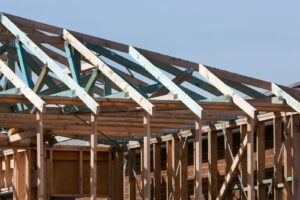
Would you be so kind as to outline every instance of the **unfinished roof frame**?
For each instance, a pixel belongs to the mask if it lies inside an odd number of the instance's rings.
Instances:
[[[223,110],[231,115],[230,109],[234,110],[237,116],[247,116],[247,133],[239,152],[234,159],[230,170],[217,198],[222,199],[234,172],[245,153],[247,152],[248,166],[248,199],[254,199],[253,166],[251,157],[253,153],[253,139],[259,112],[273,112],[300,111],[300,94],[299,90],[262,80],[234,73],[189,61],[115,42],[50,25],[18,17],[8,14],[1,13],[0,20],[3,27],[0,31],[0,40],[3,44],[0,48],[0,54],[4,54],[9,48],[9,41],[14,41],[16,53],[24,82],[15,71],[0,60],[0,70],[4,76],[14,84],[15,88],[5,86],[1,93],[3,97],[0,101],[7,103],[30,103],[38,109],[36,120],[38,143],[38,154],[40,169],[40,180],[43,175],[43,137],[45,126],[52,130],[55,135],[71,135],[79,126],[68,126],[61,130],[52,126],[48,126],[46,120],[50,115],[44,112],[47,104],[57,104],[64,105],[66,109],[70,106],[84,106],[92,112],[89,122],[83,125],[90,128],[80,127],[76,134],[90,135],[91,149],[91,168],[95,170],[97,134],[102,131],[109,135],[114,135],[118,132],[127,131],[127,135],[144,136],[144,167],[146,171],[143,194],[145,199],[150,199],[150,140],[152,132],[164,129],[155,118],[161,119],[161,114],[170,112],[172,119],[176,119],[176,113],[187,111],[184,119],[192,123],[196,130],[194,136],[196,148],[196,161],[195,170],[196,174],[195,195],[196,199],[202,199],[202,182],[201,171],[202,157],[201,153],[202,137],[205,115],[205,109],[214,110]],[[106,113],[109,117],[108,121],[118,117],[112,113],[119,110],[129,115],[142,119],[141,128],[137,125],[124,131],[121,122],[113,130],[113,124],[106,122],[105,128],[101,127],[101,122]],[[182,84],[185,82],[190,83],[198,88],[212,94],[218,98],[210,100],[198,92],[193,91]],[[270,91],[276,96],[286,101],[274,103],[273,99],[249,86],[251,86]],[[96,171],[91,169],[91,199],[96,199]],[[84,118],[85,109],[69,109],[68,115],[80,115]],[[154,84],[148,83],[140,77],[146,77],[156,83]],[[129,55],[137,62],[131,61],[120,53]],[[6,59],[12,63],[12,55],[7,54]],[[169,123],[165,128],[174,128],[175,124]],[[39,198],[43,199],[43,190],[40,188]],[[103,88],[96,86],[96,82],[104,84]],[[204,80],[192,75],[197,72]],[[253,99],[244,98],[239,94],[245,94]],[[163,72],[171,73],[175,78],[171,78]],[[19,90],[28,100],[17,94]],[[38,76],[35,81],[32,76],[32,72]],[[105,59],[111,60],[113,64],[106,63]],[[116,63],[122,66],[123,71],[115,65]],[[173,96],[167,95],[167,90],[171,92]],[[104,107],[104,116],[100,110]],[[26,119],[23,123],[31,123]],[[85,69],[81,63],[85,62]],[[150,120],[154,121],[150,126]],[[133,71],[139,75],[134,75]]]

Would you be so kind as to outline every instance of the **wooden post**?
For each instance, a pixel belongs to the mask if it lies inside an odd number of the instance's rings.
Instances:
[[[253,200],[255,199],[254,180],[254,163],[253,159],[254,145],[254,130],[255,122],[253,119],[249,118],[247,120],[247,135],[246,137],[248,138],[247,145],[247,200]]]
[[[179,172],[180,168],[179,163],[179,155],[180,157],[179,150],[180,146],[178,145],[180,144],[178,139],[173,139],[172,142],[172,189],[173,199],[175,200],[179,200],[180,198],[180,190],[179,186],[180,180]]]
[[[172,181],[172,174],[173,176],[172,167],[172,141],[170,140],[168,141],[166,141],[167,158],[167,189],[166,187],[167,191],[167,199],[171,199],[173,198]]]
[[[136,164],[136,160],[135,149],[130,149],[129,152],[129,183],[129,199],[131,200],[135,200],[136,198],[136,179],[134,173],[135,168]]]
[[[0,188],[4,188],[5,186],[4,178],[5,174],[3,171],[3,157],[0,157]]]
[[[225,164],[226,162],[225,169],[225,174],[228,174],[230,170],[232,163],[232,159],[230,151],[231,150],[233,149],[233,142],[232,129],[228,129],[230,128],[226,129],[226,135],[227,143],[224,136],[224,138],[225,158]],[[226,194],[226,200],[231,200],[233,198],[232,191],[227,191]]]
[[[200,200],[204,199],[203,198],[202,193],[202,135],[201,124],[201,120],[200,118],[195,120],[195,134],[194,138],[195,142],[195,191],[195,199]]]
[[[291,126],[292,126],[289,122],[290,117],[286,117],[285,120],[285,129],[286,138],[284,148],[284,181],[283,198],[286,200],[288,200],[292,198],[292,186],[291,182],[288,182],[288,177],[291,177],[292,173],[292,169],[291,167],[292,163],[291,150]]]
[[[91,114],[91,128],[92,132],[90,138],[90,199],[92,200],[96,200],[97,192],[97,169],[97,117],[95,114]]]
[[[43,142],[44,132],[43,115],[44,114],[39,111],[38,110],[36,114],[37,126],[37,158],[38,176],[38,199],[40,200],[44,200],[45,198],[45,194],[44,190],[45,186],[44,185],[44,144]]]
[[[82,194],[83,194],[83,151],[80,150],[79,153],[79,193]]]
[[[25,196],[26,200],[31,200],[31,161],[32,163],[31,154],[31,150],[27,150],[26,153],[25,161],[26,171],[25,175],[26,191],[25,189],[26,194]]]
[[[240,164],[240,168],[241,174],[242,184],[243,188],[245,188],[247,184],[247,159],[245,155],[244,159],[243,157]],[[247,125],[241,125],[240,128],[240,141],[242,144],[242,140],[243,141],[247,134]],[[242,200],[246,200],[246,198],[243,194],[243,191],[240,191],[241,198]]]
[[[184,199],[188,199],[188,145],[187,138],[181,138],[180,143],[181,149],[180,166],[181,166],[180,173],[180,197],[182,200]]]
[[[277,184],[282,182],[282,156],[280,156],[280,152],[282,141],[282,127],[281,118],[274,118],[273,121],[273,136],[274,164],[274,200],[278,200],[281,199],[282,194],[280,189],[278,187],[277,189]]]
[[[300,199],[300,156],[299,158],[300,152],[300,138],[299,119],[299,114],[297,115],[293,115],[292,126],[292,132],[291,130],[292,136],[292,146],[293,150],[292,151],[292,164],[293,190],[293,199]]]
[[[149,113],[145,112],[143,117],[144,131],[143,143],[145,144],[143,145],[144,151],[144,160],[143,164],[144,172],[144,177],[143,181],[144,189],[144,195],[143,193],[144,200],[150,200],[151,198],[151,187],[150,168],[151,168],[150,163],[150,151],[151,153],[150,144],[150,117]]]
[[[18,194],[19,190],[18,185],[18,175],[19,170],[18,167],[19,169],[18,161],[19,157],[18,152],[17,150],[14,150],[13,157],[13,161],[14,165],[13,172],[13,199],[16,200],[18,199]]]
[[[265,178],[265,126],[264,122],[259,122],[257,127],[256,138],[256,147],[257,167],[257,199],[260,200],[264,200],[266,197],[265,188],[262,182]]]
[[[209,200],[213,200],[216,199],[217,194],[218,190],[218,177],[217,158],[217,134],[218,133],[209,131],[208,134],[208,198]]]
[[[154,196],[155,200],[160,200],[161,198],[161,154],[160,156],[161,152],[160,145],[159,143],[155,143],[154,145],[153,143],[153,161],[154,179]]]
[[[11,187],[12,181],[12,172],[10,164],[10,157],[6,155],[5,158],[5,187],[7,188]]]

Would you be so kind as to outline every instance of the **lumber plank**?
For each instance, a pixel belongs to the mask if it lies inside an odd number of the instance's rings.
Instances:
[[[95,114],[91,114],[91,130],[92,132],[90,136],[90,200],[96,200],[97,194],[97,147],[96,149],[97,143],[97,117]]]

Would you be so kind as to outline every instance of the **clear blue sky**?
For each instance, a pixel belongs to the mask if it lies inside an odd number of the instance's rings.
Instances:
[[[48,23],[91,34],[113,40],[168,54],[224,69],[283,84],[287,84],[299,81],[300,57],[300,1],[258,0],[244,1],[238,0],[214,1],[208,0],[204,1],[196,0],[183,1],[175,0],[153,0],[149,1],[135,0],[122,1],[78,0],[67,1],[59,0],[25,0],[1,0],[1,11]]]

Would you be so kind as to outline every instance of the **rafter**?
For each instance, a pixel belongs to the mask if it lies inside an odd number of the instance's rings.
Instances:
[[[79,86],[71,77],[67,75],[65,71],[61,69],[61,67],[45,53],[30,39],[12,22],[8,19],[5,15],[1,14],[1,23],[16,37],[32,52],[48,67],[49,67],[52,72],[63,82],[71,89],[75,91],[74,92],[85,104],[88,108],[90,108],[93,113],[98,113],[100,105],[96,103],[94,99],[85,92],[84,89]]]
[[[108,78],[125,92],[128,92],[128,95],[138,104],[145,109],[148,113],[152,115],[152,109],[153,105],[144,97],[137,91],[124,80],[108,66],[103,62],[94,54],[70,33],[66,30],[64,28],[63,33],[63,38],[72,46],[84,57],[88,60],[97,68]]]
[[[16,75],[4,62],[0,60],[0,70],[9,81],[17,88],[19,88],[20,92],[37,108],[40,112],[44,112],[46,103],[34,92]]]

